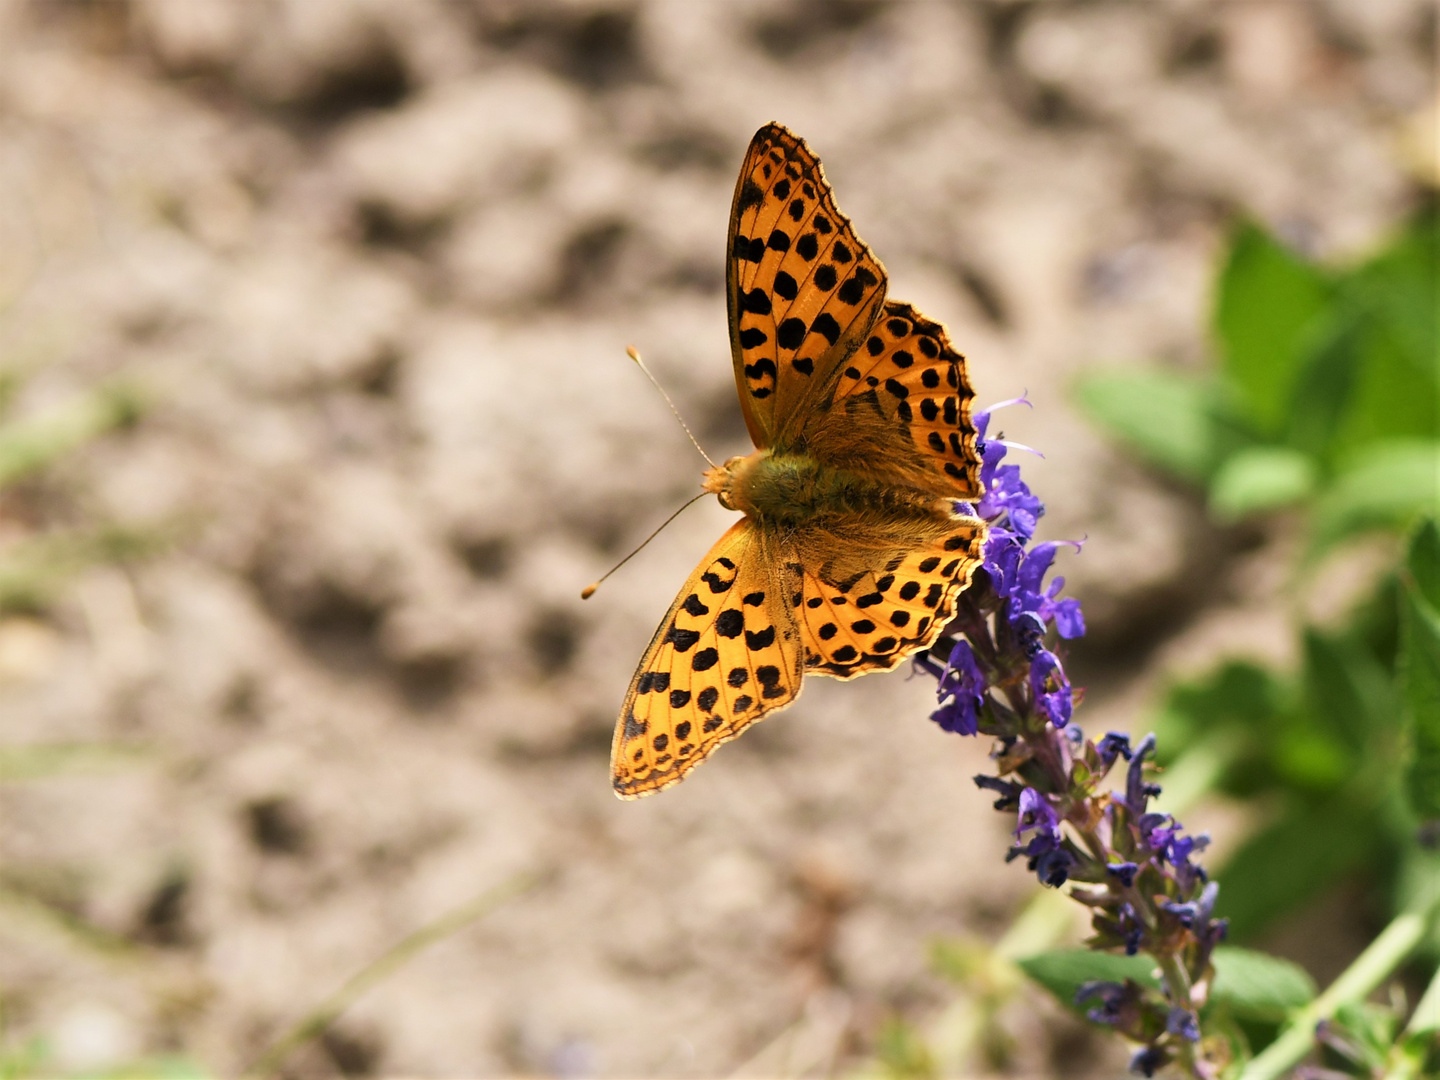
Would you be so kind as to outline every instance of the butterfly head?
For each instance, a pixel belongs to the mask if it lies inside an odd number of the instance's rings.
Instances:
[[[756,466],[769,452],[765,450],[758,450],[747,456],[733,456],[725,460],[723,464],[706,470],[702,479],[702,490],[716,494],[721,505],[728,510],[750,511],[749,500],[742,494],[748,486],[747,481]]]

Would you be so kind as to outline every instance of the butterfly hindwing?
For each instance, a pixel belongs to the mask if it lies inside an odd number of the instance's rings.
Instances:
[[[731,341],[736,381],[749,432],[757,448],[774,446],[797,434],[809,403],[819,397],[838,364],[864,340],[883,303],[887,279],[883,267],[837,207],[821,165],[803,141],[776,123],[761,128],[752,140],[736,187],[727,250],[727,287]]]
[[[804,598],[798,612],[807,671],[847,680],[870,671],[891,669],[907,656],[931,645],[953,615],[957,595],[967,586],[976,567],[980,565],[986,526],[979,519],[956,517],[945,531],[923,546],[887,558],[881,565],[838,579],[833,572],[807,570],[803,579]]]
[[[799,634],[793,610],[799,589],[799,575],[774,557],[774,545],[764,531],[747,518],[731,527],[691,574],[642,658],[626,698],[611,750],[614,789],[624,799],[642,796],[676,783],[697,763],[766,714],[789,704],[800,692],[802,676]]]
[[[888,300],[861,347],[847,359],[839,373],[830,400],[810,414],[804,432],[808,452],[825,461],[893,485],[946,494],[957,499],[971,500],[980,497],[980,456],[971,415],[972,390],[967,379],[964,357],[953,349],[943,326],[923,316],[908,304]]]

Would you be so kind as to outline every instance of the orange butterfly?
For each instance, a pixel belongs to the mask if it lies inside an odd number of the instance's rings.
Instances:
[[[963,357],[952,349],[944,328],[903,303],[886,300],[886,272],[837,207],[819,161],[802,140],[774,122],[756,132],[744,160],[733,202],[726,257],[730,343],[741,406],[756,452],[705,471],[702,488],[745,516],[726,532],[691,574],[645,652],[622,707],[612,747],[613,786],[622,799],[643,796],[680,781],[697,763],[756,721],[796,700],[806,671],[843,679],[894,667],[906,656],[933,644],[980,560],[986,524],[954,512],[954,502],[980,496],[980,463]]]

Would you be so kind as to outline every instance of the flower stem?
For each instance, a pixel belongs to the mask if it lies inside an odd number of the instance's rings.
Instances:
[[[1153,954],[1158,963],[1168,998],[1172,1004],[1191,1013],[1195,1011],[1191,995],[1192,985],[1185,967],[1174,954]],[[1181,1065],[1192,1076],[1205,1078],[1210,1075],[1200,1069],[1193,1044],[1182,1038],[1178,1040],[1175,1048]]]
[[[1412,1015],[1405,1030],[1407,1034],[1418,1034],[1440,1032],[1440,970],[1437,970],[1428,987],[1423,994]]]
[[[1400,914],[1324,992],[1298,1012],[1280,1036],[1258,1056],[1251,1060],[1240,1075],[1239,1080],[1276,1080],[1293,1067],[1310,1051],[1314,1041],[1316,1024],[1331,1018],[1341,1006],[1361,1001],[1397,968],[1422,940],[1440,908],[1440,903],[1432,903],[1428,909]]]

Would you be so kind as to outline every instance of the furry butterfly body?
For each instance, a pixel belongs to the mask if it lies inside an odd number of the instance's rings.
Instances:
[[[701,486],[743,517],[722,536],[686,582],[643,656],[623,705],[612,748],[613,784],[620,797],[636,798],[676,783],[717,747],[797,697],[806,672],[844,679],[896,666],[904,657],[934,643],[981,558],[986,524],[956,510],[956,503],[980,496],[980,461],[964,364],[942,327],[903,303],[886,300],[886,271],[837,208],[821,166],[804,142],[776,123],[761,128],[750,144],[736,189],[727,248],[727,283],[732,357],[741,406],[756,451],[706,471]]]

